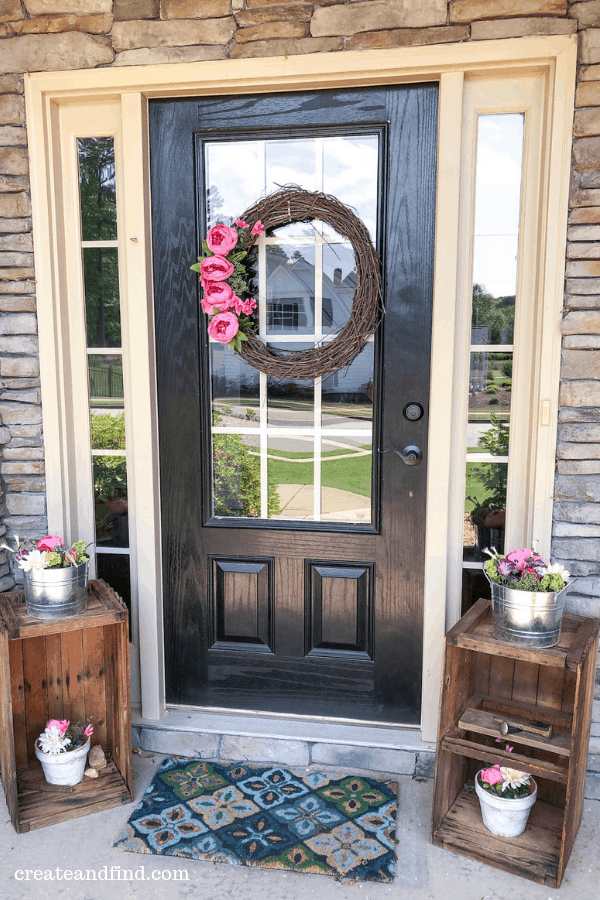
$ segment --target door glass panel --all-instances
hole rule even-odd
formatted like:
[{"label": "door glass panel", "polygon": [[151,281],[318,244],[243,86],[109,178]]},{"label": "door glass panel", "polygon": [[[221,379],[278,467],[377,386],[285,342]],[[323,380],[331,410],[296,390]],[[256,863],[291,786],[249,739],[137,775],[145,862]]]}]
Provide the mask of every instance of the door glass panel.
[{"label": "door glass panel", "polygon": [[259,372],[247,364],[237,355],[218,342],[210,342],[212,400],[212,423],[214,427],[234,428],[248,428],[257,429],[259,422]]},{"label": "door glass panel", "polygon": [[117,230],[114,139],[113,137],[92,137],[77,139],[79,165],[82,241],[117,240]]},{"label": "door glass panel", "polygon": [[124,394],[123,389],[123,371],[121,355],[102,355],[88,354],[88,361],[90,403],[96,406],[99,400],[102,405],[107,401],[110,406],[114,400],[120,401],[118,405],[122,406]]},{"label": "door glass panel", "polygon": [[127,477],[125,456],[107,455],[93,456],[96,524],[96,540],[98,547],[129,547],[128,522]]},{"label": "door glass panel", "polygon": [[[213,512],[215,516],[371,523],[373,345],[372,341],[347,368],[327,377],[302,381],[267,377],[246,366],[231,351],[210,343],[213,425]],[[266,141],[208,142],[205,147],[209,224],[230,223],[260,196],[288,183],[298,184],[304,189],[331,192],[362,215],[374,238],[377,206],[379,136],[375,135]],[[349,318],[356,286],[355,259],[351,244],[332,228],[316,221],[286,225],[259,239],[256,266],[260,296],[258,321],[262,323],[261,339],[278,350],[292,352],[313,347],[316,342],[333,339]],[[244,156],[243,183],[238,161]],[[356,483],[357,491],[347,491],[348,485]]]},{"label": "door glass panel", "polygon": [[522,114],[480,115],[478,124],[471,334],[463,554],[463,613],[482,593],[480,562],[486,558],[483,549],[493,547],[504,552],[515,312],[516,298],[524,118]]},{"label": "door glass panel", "polygon": [[118,248],[106,247],[84,247],[83,252],[86,318],[88,347],[121,347],[121,330],[119,288],[118,255]]}]

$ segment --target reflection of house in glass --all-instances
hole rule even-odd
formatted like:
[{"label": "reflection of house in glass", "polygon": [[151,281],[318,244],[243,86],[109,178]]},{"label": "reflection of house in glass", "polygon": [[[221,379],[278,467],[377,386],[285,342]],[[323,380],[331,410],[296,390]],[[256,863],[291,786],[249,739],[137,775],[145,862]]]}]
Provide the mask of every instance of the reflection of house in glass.
[{"label": "reflection of house in glass", "polygon": [[[469,388],[470,394],[484,390],[486,386],[486,378],[488,359],[488,353],[484,351],[471,353],[470,371],[469,380]],[[471,345],[485,345],[491,343],[491,330],[490,326],[473,326],[471,329]]]},{"label": "reflection of house in glass", "polygon": [[[297,248],[272,245],[267,247],[266,259],[267,271],[267,332],[271,339],[270,343],[279,349],[293,352],[311,347],[314,343],[315,325],[315,279],[319,277],[314,262],[315,246]],[[322,315],[321,332],[324,337],[338,332],[349,318],[356,286],[352,251],[339,244],[323,246],[324,267],[321,277],[322,291]],[[258,390],[259,374],[225,347],[218,347],[213,344],[211,354],[214,395],[233,396],[254,393]],[[372,379],[373,345],[369,344],[348,368],[334,373],[323,380],[323,394],[347,395],[348,399],[367,396]],[[277,381],[277,388],[288,391],[293,384],[300,384],[292,380]],[[295,343],[277,342],[277,335],[297,337]]]}]

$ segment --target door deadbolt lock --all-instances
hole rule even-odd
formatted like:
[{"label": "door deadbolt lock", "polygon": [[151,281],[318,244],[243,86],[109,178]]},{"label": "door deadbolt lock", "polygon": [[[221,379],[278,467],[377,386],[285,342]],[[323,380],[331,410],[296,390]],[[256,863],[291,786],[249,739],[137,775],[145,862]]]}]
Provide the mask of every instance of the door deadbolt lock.
[{"label": "door deadbolt lock", "polygon": [[404,416],[407,420],[412,421],[418,421],[423,417],[424,411],[423,406],[419,403],[415,401],[406,404],[403,411]]},{"label": "door deadbolt lock", "polygon": [[400,453],[401,458],[405,464],[410,466],[417,465],[422,461],[422,451],[418,446],[412,445],[407,445]]}]

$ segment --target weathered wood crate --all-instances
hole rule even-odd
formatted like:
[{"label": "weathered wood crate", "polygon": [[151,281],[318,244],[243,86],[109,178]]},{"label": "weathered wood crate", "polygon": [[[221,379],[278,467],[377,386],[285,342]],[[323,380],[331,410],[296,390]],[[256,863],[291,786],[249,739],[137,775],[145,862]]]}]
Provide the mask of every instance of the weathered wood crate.
[{"label": "weathered wood crate", "polygon": [[[559,887],[574,843],[583,811],[587,753],[590,732],[599,620],[565,615],[559,645],[547,650],[526,650],[495,640],[492,635],[491,602],[480,599],[447,634],[445,644],[433,804],[432,843],[549,886]],[[533,805],[526,831],[516,838],[494,837],[483,825],[477,797],[472,788],[476,772],[486,764],[508,765],[532,774],[538,783],[538,801]],[[500,722],[508,720],[513,724],[544,723],[537,733],[521,731],[501,738]],[[506,741],[515,748],[510,753],[505,751]]]},{"label": "weathered wood crate", "polygon": [[[131,754],[128,612],[120,598],[101,580],[89,581],[87,611],[81,616],[54,622],[35,619],[27,615],[23,592],[0,593],[0,744],[3,788],[12,822],[17,832],[24,832],[128,802],[133,800]],[[92,713],[94,729],[92,745],[100,744],[107,754],[108,766],[100,770],[98,779],[85,779],[73,788],[60,788],[46,784],[40,764],[35,756],[34,743],[50,717],[84,723]]]}]

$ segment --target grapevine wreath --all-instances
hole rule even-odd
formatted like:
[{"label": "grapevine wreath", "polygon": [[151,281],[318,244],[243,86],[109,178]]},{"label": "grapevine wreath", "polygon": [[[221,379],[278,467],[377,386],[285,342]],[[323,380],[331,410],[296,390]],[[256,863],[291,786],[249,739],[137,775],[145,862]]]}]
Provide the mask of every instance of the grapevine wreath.
[{"label": "grapevine wreath", "polygon": [[[231,227],[218,223],[209,232],[203,244],[204,255],[191,268],[199,272],[204,293],[202,308],[209,317],[208,333],[211,337],[226,344],[254,368],[279,379],[306,380],[329,374],[349,365],[364,346],[377,327],[383,313],[381,298],[379,261],[366,227],[353,211],[334,197],[320,192],[310,192],[294,186],[283,188],[256,202]],[[248,254],[260,235],[269,230],[295,222],[309,222],[316,219],[327,223],[351,243],[355,256],[357,283],[350,317],[338,334],[331,340],[298,352],[275,350],[261,341],[257,335],[254,314],[256,302],[249,284],[250,276]]]}]

